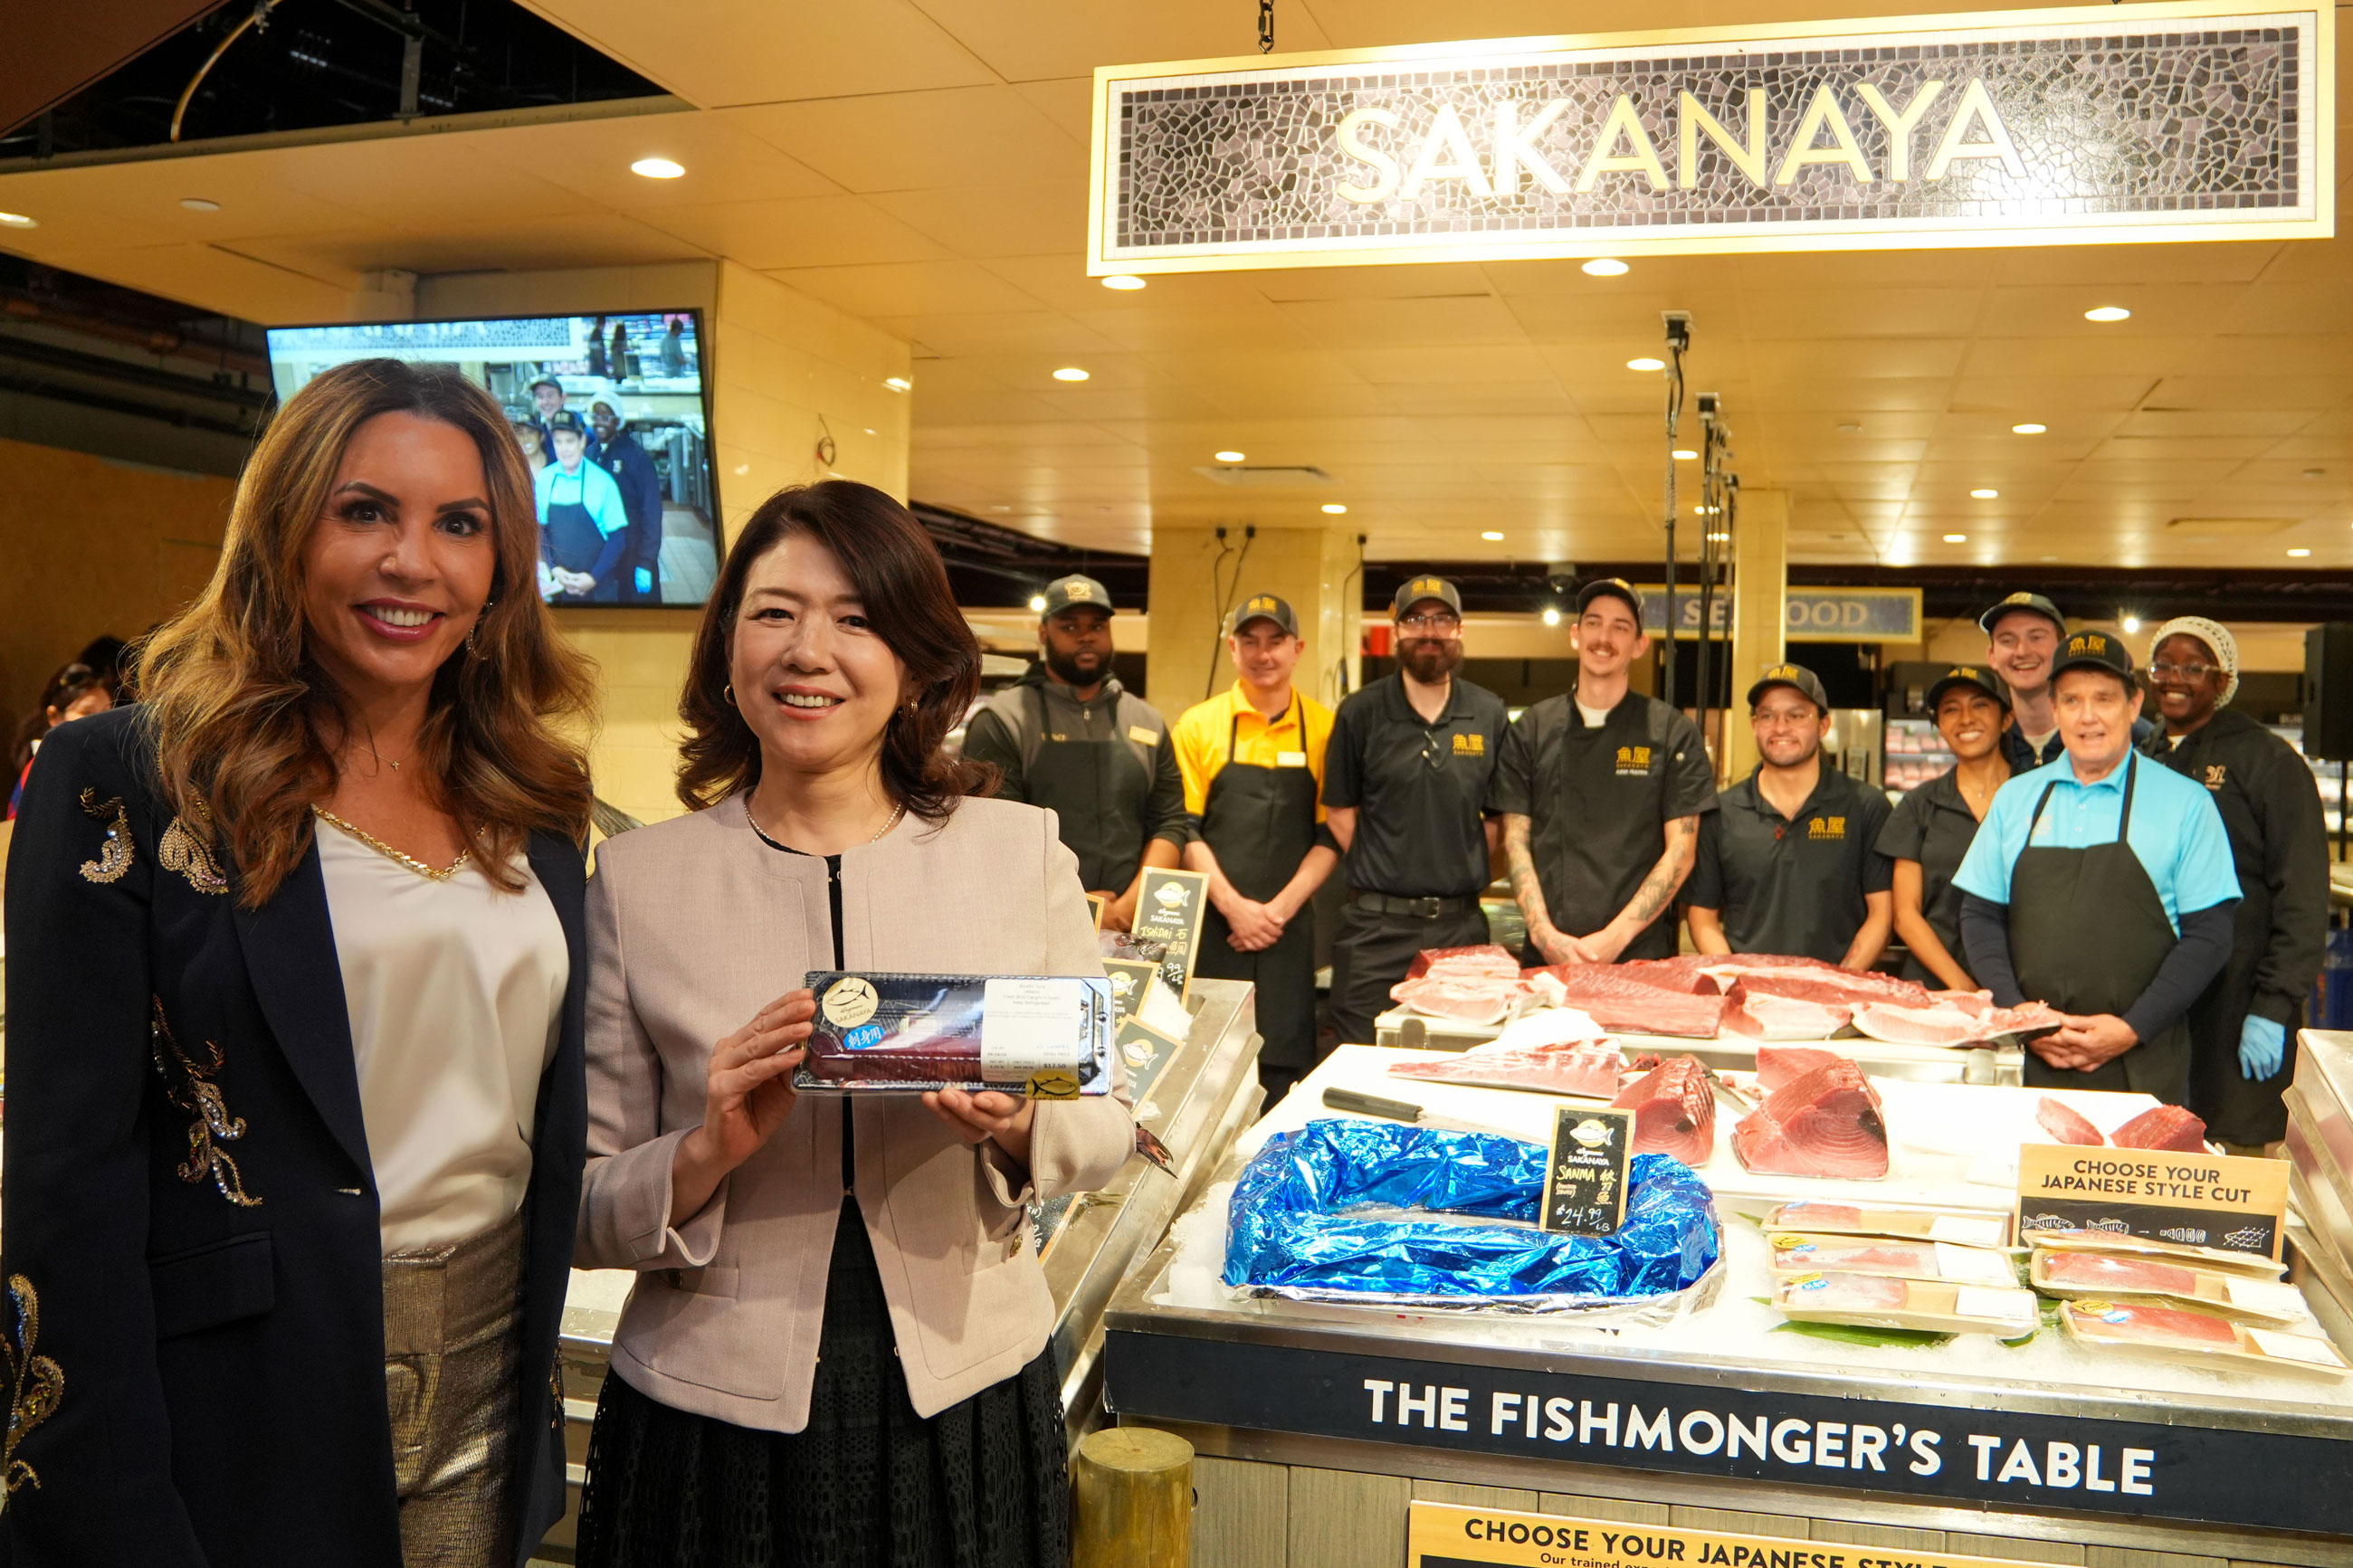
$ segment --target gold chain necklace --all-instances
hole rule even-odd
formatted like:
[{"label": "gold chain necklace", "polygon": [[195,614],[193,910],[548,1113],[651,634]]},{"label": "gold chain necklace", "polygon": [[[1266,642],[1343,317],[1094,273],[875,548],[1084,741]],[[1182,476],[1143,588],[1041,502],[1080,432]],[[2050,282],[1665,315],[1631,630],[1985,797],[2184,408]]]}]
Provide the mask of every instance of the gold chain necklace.
[{"label": "gold chain necklace", "polygon": [[[748,798],[746,802],[746,817],[755,835],[772,847],[790,853],[798,853],[768,834],[760,825],[752,811]],[[879,841],[899,825],[905,813],[905,805],[901,802],[882,826],[866,842],[870,845]]]},{"label": "gold chain necklace", "polygon": [[315,803],[312,808],[315,816],[417,874],[437,882],[448,882],[466,865],[470,857],[470,850],[462,850],[446,868],[437,868],[382,840]]}]

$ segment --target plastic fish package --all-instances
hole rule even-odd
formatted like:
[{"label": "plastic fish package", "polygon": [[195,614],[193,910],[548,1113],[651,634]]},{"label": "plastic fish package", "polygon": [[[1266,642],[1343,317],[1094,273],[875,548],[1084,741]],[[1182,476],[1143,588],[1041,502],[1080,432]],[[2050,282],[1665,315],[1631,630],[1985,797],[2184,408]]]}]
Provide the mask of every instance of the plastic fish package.
[{"label": "plastic fish package", "polygon": [[1071,1099],[1110,1092],[1114,1016],[1110,982],[1103,977],[993,976],[809,971],[805,981],[817,996],[818,1009],[806,1057],[793,1073],[797,1091],[818,1093],[917,1092],[950,1088],[988,1089],[1037,1099]]},{"label": "plastic fish package", "polygon": [[1586,1237],[1545,1231],[1535,1225],[1549,1155],[1546,1147],[1505,1136],[1331,1118],[1271,1140],[1241,1172],[1229,1208],[1224,1282],[1242,1293],[1420,1310],[1605,1312],[1631,1305],[1671,1317],[1693,1302],[1693,1289],[1715,1270],[1721,1247],[1710,1191],[1687,1167],[1664,1155],[1635,1156],[1623,1223],[1609,1237]]},{"label": "plastic fish package", "polygon": [[2214,1315],[2157,1303],[2087,1299],[2063,1301],[2060,1310],[2063,1328],[2073,1342],[2103,1350],[2130,1350],[2205,1363],[2222,1370],[2253,1369],[2339,1379],[2353,1375],[2353,1368],[2327,1339],[2231,1322]]}]

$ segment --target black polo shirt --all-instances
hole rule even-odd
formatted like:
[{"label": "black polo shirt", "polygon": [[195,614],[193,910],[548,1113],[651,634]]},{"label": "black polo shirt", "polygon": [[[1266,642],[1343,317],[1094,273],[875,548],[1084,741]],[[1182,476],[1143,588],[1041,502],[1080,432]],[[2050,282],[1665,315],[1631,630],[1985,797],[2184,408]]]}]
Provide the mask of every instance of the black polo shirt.
[{"label": "black polo shirt", "polygon": [[[1928,925],[1956,962],[1966,963],[1958,926],[1962,892],[1952,882],[1979,826],[1958,788],[1954,770],[1949,770],[1907,793],[1894,808],[1877,839],[1876,847],[1884,858],[1919,862],[1922,868],[1922,910]],[[1904,977],[1925,983],[1934,979],[1933,973],[1915,958],[1906,956]]]},{"label": "black polo shirt", "polygon": [[[1565,933],[1580,937],[1599,931],[1629,905],[1664,852],[1666,822],[1715,810],[1713,764],[1695,725],[1680,711],[1645,695],[1630,691],[1597,727],[1588,727],[1568,694],[1548,698],[1525,710],[1504,739],[1487,801],[1488,809],[1529,816],[1531,856],[1552,923]],[[1669,956],[1675,950],[1672,916],[1664,913],[1621,954],[1627,959]]]},{"label": "black polo shirt", "polygon": [[1877,846],[1891,809],[1882,791],[1851,778],[1824,756],[1817,785],[1793,820],[1784,818],[1758,792],[1756,773],[1720,793],[1718,812],[1703,820],[1697,860],[1682,897],[1691,906],[1717,911],[1733,952],[1812,956],[1833,964],[1843,957],[1866,916],[1865,895],[1890,890],[1893,865]]},{"label": "black polo shirt", "polygon": [[1425,722],[1408,698],[1401,675],[1393,673],[1352,694],[1339,706],[1326,751],[1322,803],[1329,807],[1356,807],[1359,813],[1346,863],[1347,884],[1354,889],[1404,898],[1476,896],[1492,879],[1481,811],[1509,722],[1505,703],[1492,692],[1459,678],[1452,679],[1446,705],[1435,721]]}]

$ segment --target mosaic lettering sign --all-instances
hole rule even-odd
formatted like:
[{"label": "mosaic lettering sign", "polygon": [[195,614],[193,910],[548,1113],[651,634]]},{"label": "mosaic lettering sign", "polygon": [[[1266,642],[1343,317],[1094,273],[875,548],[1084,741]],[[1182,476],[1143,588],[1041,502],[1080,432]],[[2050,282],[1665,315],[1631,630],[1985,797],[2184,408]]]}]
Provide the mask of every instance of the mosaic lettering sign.
[{"label": "mosaic lettering sign", "polygon": [[2333,10],[2235,8],[2225,0],[1790,26],[1769,37],[1731,27],[1598,39],[1527,39],[1098,69],[1090,269],[1100,273],[1674,252],[2329,237],[2333,232]]}]

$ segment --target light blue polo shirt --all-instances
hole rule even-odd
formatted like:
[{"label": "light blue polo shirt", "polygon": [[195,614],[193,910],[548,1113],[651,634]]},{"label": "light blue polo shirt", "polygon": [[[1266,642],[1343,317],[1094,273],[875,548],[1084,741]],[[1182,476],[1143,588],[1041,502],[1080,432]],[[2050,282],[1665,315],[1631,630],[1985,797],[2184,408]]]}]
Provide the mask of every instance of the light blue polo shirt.
[{"label": "light blue polo shirt", "polygon": [[619,489],[609,474],[584,457],[577,471],[568,475],[553,460],[538,471],[534,479],[536,507],[541,526],[545,526],[551,504],[577,504],[585,507],[602,535],[610,536],[628,525]]},{"label": "light blue polo shirt", "polygon": [[2137,752],[2096,784],[2079,783],[2070,760],[2063,754],[2052,763],[2010,780],[1998,793],[1953,881],[1963,891],[2004,906],[2010,903],[2011,872],[2028,841],[2029,826],[2045,788],[2051,786],[2051,799],[2034,827],[2033,844],[2044,847],[2084,848],[2116,841],[2128,769],[2136,777],[2129,847],[2147,872],[2178,935],[2181,912],[2196,912],[2242,897],[2225,828],[2210,791],[2196,782]]}]

